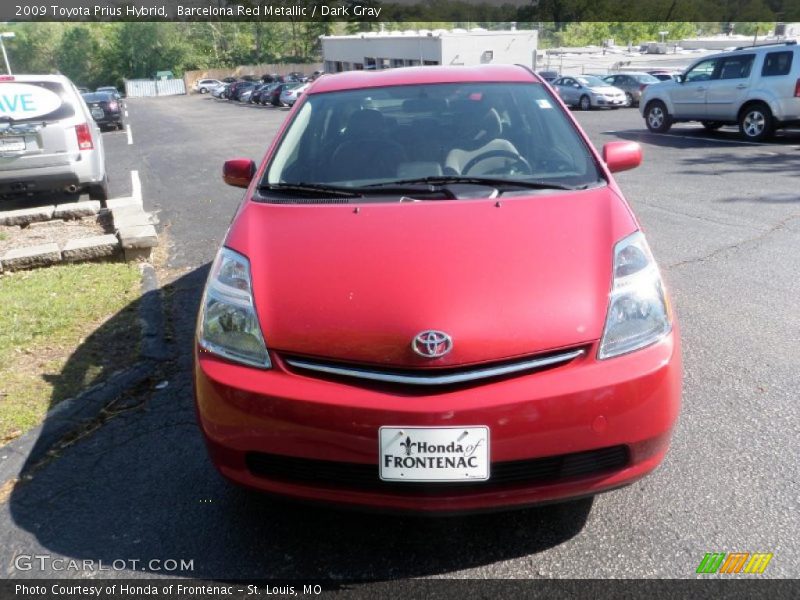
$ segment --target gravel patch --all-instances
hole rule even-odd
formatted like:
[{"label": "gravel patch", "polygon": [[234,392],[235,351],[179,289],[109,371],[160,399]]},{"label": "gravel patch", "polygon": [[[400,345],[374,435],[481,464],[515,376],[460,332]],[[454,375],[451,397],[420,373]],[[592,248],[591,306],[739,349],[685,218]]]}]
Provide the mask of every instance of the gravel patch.
[{"label": "gravel patch", "polygon": [[31,224],[25,227],[13,226],[0,226],[0,256],[9,250],[31,246],[36,246],[49,243],[56,243],[62,250],[65,243],[72,239],[98,236],[114,232],[108,215],[100,215],[74,220],[55,220]]}]

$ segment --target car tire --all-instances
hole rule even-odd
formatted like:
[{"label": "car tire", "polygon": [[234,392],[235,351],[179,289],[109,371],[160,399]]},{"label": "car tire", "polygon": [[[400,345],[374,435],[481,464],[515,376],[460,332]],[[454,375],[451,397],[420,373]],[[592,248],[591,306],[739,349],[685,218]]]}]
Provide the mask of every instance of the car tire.
[{"label": "car tire", "polygon": [[207,89],[203,87],[204,88],[200,88],[199,91],[200,94],[205,94],[209,91]]},{"label": "car tire", "polygon": [[634,100],[631,94],[625,91],[625,95],[626,107],[633,107],[634,105]]},{"label": "car tire", "polygon": [[88,190],[89,196],[91,200],[105,201],[109,198],[108,182],[108,178],[106,174],[100,183],[88,185]]},{"label": "car tire", "polygon": [[701,123],[703,127],[707,130],[712,131],[717,130],[723,126],[723,122],[713,121],[702,121]]},{"label": "car tire", "polygon": [[749,141],[762,141],[768,139],[774,131],[774,125],[772,113],[768,106],[763,103],[759,102],[747,105],[740,111],[739,120],[739,130],[742,137]]},{"label": "car tire", "polygon": [[584,111],[588,111],[592,108],[590,99],[586,94],[580,97],[578,105],[580,109]]},{"label": "car tire", "polygon": [[645,122],[649,131],[656,133],[665,133],[672,127],[672,118],[663,102],[658,99],[649,103],[645,110]]}]

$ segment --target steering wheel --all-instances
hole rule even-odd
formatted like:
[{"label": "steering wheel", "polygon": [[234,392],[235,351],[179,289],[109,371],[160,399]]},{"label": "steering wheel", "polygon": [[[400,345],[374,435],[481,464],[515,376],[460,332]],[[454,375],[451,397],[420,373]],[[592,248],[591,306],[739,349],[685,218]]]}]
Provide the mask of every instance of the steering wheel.
[{"label": "steering wheel", "polygon": [[[510,174],[517,173],[527,175],[533,174],[533,170],[530,164],[523,156],[507,150],[491,150],[474,157],[468,161],[461,171],[462,176],[468,174],[477,164],[493,158],[505,158],[511,160],[513,165],[520,166],[523,168],[516,170],[512,169]],[[484,174],[505,174],[508,172],[499,172],[496,170],[487,172]]]}]

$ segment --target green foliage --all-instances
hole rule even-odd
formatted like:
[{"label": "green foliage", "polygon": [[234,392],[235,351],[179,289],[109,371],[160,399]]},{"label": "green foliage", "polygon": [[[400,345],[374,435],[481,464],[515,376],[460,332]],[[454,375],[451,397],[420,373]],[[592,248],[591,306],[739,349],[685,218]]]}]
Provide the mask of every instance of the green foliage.
[{"label": "green foliage", "polygon": [[327,21],[305,22],[298,21],[280,22],[251,21],[247,22],[183,22],[179,23],[151,22],[83,23],[8,23],[7,28],[16,33],[16,37],[5,41],[13,71],[17,73],[62,73],[70,77],[76,84],[92,88],[106,84],[121,85],[125,78],[150,78],[159,70],[170,70],[178,77],[188,70],[273,62],[311,62],[320,58],[319,36],[343,31],[344,24]]}]

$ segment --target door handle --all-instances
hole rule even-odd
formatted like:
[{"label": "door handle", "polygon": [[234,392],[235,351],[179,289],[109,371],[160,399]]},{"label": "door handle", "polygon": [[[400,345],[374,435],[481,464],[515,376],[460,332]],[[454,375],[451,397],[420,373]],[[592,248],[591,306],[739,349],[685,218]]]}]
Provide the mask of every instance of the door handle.
[{"label": "door handle", "polygon": [[736,89],[746,89],[748,86],[745,84],[740,84],[736,86]]},{"label": "door handle", "polygon": [[698,92],[702,92],[707,90],[706,89],[705,87],[699,87],[697,88],[696,88]]}]

